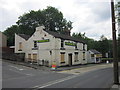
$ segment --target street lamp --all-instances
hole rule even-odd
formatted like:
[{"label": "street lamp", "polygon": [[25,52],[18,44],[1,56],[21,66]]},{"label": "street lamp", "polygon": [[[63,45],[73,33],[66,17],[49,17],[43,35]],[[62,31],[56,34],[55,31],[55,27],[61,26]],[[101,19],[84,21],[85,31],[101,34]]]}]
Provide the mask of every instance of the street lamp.
[{"label": "street lamp", "polygon": [[114,77],[114,84],[119,84],[119,75],[118,64],[117,51],[117,47],[116,34],[115,20],[114,4],[114,0],[111,0],[111,8],[112,22],[112,30],[113,44],[113,63]]}]

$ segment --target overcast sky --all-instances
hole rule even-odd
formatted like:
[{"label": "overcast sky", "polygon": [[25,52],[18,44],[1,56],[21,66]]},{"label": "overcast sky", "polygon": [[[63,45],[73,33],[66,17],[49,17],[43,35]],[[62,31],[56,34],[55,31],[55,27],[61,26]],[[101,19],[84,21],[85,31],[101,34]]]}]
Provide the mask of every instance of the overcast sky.
[{"label": "overcast sky", "polygon": [[0,3],[0,12],[3,12],[1,13],[0,14],[0,31],[2,31],[7,30],[5,29],[11,26],[11,25],[15,25],[17,20],[18,20],[18,17],[31,10],[35,10],[44,9],[48,6],[52,6],[56,8],[61,11],[66,19],[71,21],[73,22],[73,26],[72,33],[74,32],[78,32],[85,33],[87,37],[92,38],[97,40],[99,39],[101,35],[105,35],[107,38],[111,38],[112,34],[111,25],[111,21],[110,4],[110,0],[1,0]]}]

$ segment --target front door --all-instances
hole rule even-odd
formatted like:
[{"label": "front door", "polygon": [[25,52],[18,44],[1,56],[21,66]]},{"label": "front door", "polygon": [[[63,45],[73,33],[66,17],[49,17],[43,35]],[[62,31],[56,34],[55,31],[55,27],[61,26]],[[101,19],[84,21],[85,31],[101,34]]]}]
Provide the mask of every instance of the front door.
[{"label": "front door", "polygon": [[72,64],[72,54],[68,54],[68,58],[69,66],[73,65]]}]

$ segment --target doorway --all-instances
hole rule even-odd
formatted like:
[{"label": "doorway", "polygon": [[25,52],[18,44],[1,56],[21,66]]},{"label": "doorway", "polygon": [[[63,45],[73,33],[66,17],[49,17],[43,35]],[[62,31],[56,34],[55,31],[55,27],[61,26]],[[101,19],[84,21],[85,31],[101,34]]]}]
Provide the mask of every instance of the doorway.
[{"label": "doorway", "polygon": [[72,66],[72,54],[68,54],[68,58],[69,66]]}]

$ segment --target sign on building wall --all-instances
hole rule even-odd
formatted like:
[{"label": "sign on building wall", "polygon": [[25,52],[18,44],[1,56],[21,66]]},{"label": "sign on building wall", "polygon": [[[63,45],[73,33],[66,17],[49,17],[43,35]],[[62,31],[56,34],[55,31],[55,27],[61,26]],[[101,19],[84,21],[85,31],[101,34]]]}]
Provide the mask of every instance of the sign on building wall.
[{"label": "sign on building wall", "polygon": [[102,57],[102,54],[96,54],[96,57]]},{"label": "sign on building wall", "polygon": [[66,42],[65,41],[65,45],[72,46],[76,46],[76,43]]},{"label": "sign on building wall", "polygon": [[37,40],[37,43],[42,43],[51,41],[49,39],[45,39],[43,40]]}]

